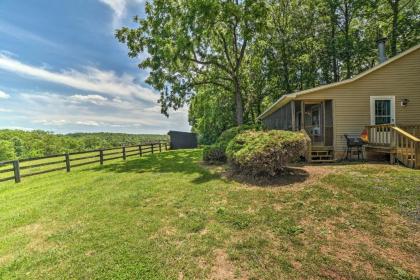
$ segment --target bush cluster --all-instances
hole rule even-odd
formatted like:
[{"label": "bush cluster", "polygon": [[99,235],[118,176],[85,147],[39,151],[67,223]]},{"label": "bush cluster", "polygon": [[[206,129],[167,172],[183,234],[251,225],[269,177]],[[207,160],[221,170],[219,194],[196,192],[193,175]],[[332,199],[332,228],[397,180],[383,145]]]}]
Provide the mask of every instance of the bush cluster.
[{"label": "bush cluster", "polygon": [[226,149],[229,143],[235,136],[241,132],[255,128],[255,126],[247,125],[240,126],[234,127],[224,131],[218,138],[214,144],[204,147],[203,152],[203,160],[210,163],[219,162],[226,162],[227,159],[226,154]]},{"label": "bush cluster", "polygon": [[210,163],[217,162],[225,162],[226,160],[225,147],[218,143],[208,146],[205,146],[203,150],[203,160]]},{"label": "bush cluster", "polygon": [[229,162],[233,167],[242,173],[249,175],[268,175],[273,176],[282,172],[288,163],[298,160],[300,156],[304,155],[306,147],[306,141],[303,133],[277,130],[271,130],[269,131],[246,131],[239,134],[230,141],[226,151]]}]

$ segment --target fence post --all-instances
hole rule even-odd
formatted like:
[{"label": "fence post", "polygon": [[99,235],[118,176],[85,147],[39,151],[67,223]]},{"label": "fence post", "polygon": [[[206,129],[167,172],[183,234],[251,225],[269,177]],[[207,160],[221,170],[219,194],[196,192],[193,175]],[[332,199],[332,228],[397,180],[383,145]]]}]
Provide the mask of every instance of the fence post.
[{"label": "fence post", "polygon": [[165,151],[169,150],[168,149],[168,146],[166,142],[165,143]]},{"label": "fence post", "polygon": [[126,148],[124,145],[122,148],[123,158],[123,160],[126,160]]},{"label": "fence post", "polygon": [[69,172],[70,172],[71,166],[70,167],[70,162],[69,153],[66,153],[65,155],[66,171]]},{"label": "fence post", "polygon": [[13,161],[14,176],[15,182],[15,183],[19,183],[21,181],[20,170],[19,162],[20,161],[17,160]]},{"label": "fence post", "polygon": [[142,147],[140,143],[139,148],[139,156],[142,157]]},{"label": "fence post", "polygon": [[154,144],[151,144],[151,152],[153,155],[154,151]]},{"label": "fence post", "polygon": [[99,151],[100,155],[99,153],[100,159],[100,165],[103,165],[104,161],[104,158],[103,149],[100,149]]},{"label": "fence post", "polygon": [[159,142],[159,152],[162,152],[161,147],[162,149],[161,145],[161,142]]}]

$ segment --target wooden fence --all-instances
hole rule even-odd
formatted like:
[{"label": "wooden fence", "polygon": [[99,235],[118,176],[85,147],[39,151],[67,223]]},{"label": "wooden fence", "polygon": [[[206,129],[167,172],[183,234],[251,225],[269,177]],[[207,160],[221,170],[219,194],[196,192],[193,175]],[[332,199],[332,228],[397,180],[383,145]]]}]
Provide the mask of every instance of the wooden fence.
[{"label": "wooden fence", "polygon": [[[128,146],[124,146],[116,148],[100,149],[81,152],[77,152],[33,158],[0,162],[0,175],[6,175],[6,177],[0,177],[0,182],[13,180],[17,183],[19,183],[23,177],[29,177],[56,171],[65,170],[68,172],[73,168],[96,163],[102,165],[107,161],[119,159],[125,160],[129,157],[136,156],[140,157],[146,154],[151,154],[168,150],[168,142],[157,142],[155,143],[143,144]],[[49,169],[45,170],[42,168],[48,166]],[[30,172],[26,172],[28,169]]]}]

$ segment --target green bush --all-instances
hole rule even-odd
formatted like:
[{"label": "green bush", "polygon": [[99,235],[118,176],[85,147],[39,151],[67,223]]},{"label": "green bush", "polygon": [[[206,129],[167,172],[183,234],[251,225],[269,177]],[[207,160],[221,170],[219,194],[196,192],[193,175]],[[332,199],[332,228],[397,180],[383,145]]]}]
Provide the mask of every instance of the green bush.
[{"label": "green bush", "polygon": [[226,162],[226,159],[225,148],[221,145],[217,143],[216,144],[205,146],[203,150],[203,159],[204,161],[212,163],[213,162]]},{"label": "green bush", "polygon": [[216,142],[213,144],[204,148],[203,153],[203,160],[207,162],[225,162],[227,158],[226,155],[226,149],[229,143],[235,136],[241,132],[255,128],[254,126],[248,125],[242,125],[225,130],[218,138]]},{"label": "green bush", "polygon": [[269,131],[246,131],[239,134],[230,142],[226,150],[228,160],[233,167],[242,173],[250,175],[258,175],[267,174],[273,176],[282,172],[288,163],[295,161],[301,156],[303,156],[306,148],[306,141],[303,133],[277,130]]}]

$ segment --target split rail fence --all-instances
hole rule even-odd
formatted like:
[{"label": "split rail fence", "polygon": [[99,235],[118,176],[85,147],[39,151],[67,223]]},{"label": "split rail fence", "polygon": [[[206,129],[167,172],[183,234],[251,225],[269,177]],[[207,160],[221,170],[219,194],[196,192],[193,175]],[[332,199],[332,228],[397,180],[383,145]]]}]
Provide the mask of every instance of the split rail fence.
[{"label": "split rail fence", "polygon": [[[124,146],[116,148],[100,149],[81,152],[76,152],[33,158],[0,162],[0,182],[13,180],[18,184],[22,178],[39,175],[56,171],[65,170],[69,173],[72,168],[98,163],[102,165],[107,161],[119,159],[125,160],[129,157],[136,156],[140,157],[147,154],[152,154],[165,151],[169,149],[169,146],[167,142],[155,142],[157,143],[140,144],[138,145]],[[47,170],[44,169],[48,166]]]}]

